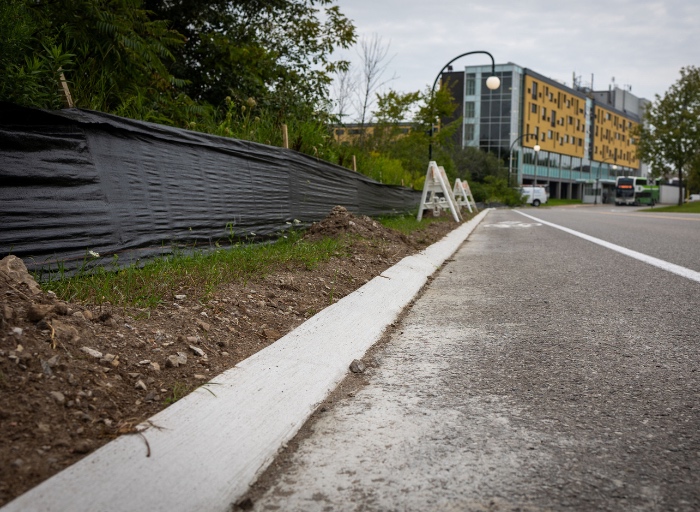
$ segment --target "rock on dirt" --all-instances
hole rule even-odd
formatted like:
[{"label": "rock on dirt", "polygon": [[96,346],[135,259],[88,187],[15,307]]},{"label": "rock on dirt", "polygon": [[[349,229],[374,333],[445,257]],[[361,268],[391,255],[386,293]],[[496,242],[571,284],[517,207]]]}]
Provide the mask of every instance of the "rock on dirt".
[{"label": "rock on dirt", "polygon": [[366,369],[366,365],[361,361],[356,359],[350,364],[350,368],[351,372],[356,373],[363,373]]}]

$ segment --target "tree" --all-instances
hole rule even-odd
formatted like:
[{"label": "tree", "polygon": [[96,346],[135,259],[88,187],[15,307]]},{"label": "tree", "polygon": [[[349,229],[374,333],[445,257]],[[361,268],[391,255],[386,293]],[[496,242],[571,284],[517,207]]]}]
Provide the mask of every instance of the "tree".
[{"label": "tree", "polygon": [[700,152],[691,162],[688,169],[688,177],[687,181],[688,185],[688,191],[691,193],[700,193]]},{"label": "tree", "polygon": [[344,124],[346,118],[349,114],[348,110],[350,109],[351,96],[356,87],[355,78],[352,73],[352,69],[349,65],[348,67],[340,70],[337,74],[333,86],[333,95],[335,99],[335,115],[337,116],[339,124]]},{"label": "tree", "polygon": [[490,152],[483,151],[475,147],[457,148],[450,153],[457,169],[457,175],[462,179],[478,182],[485,182],[488,177],[499,178],[507,182],[508,172],[502,160]]},{"label": "tree", "polygon": [[637,137],[637,155],[640,160],[650,163],[656,172],[669,165],[677,174],[680,182],[678,204],[683,204],[683,173],[690,171],[690,167],[700,154],[700,69],[692,66],[680,69],[681,78],[661,97],[657,95],[653,104],[645,113],[643,117],[644,122],[636,127],[633,136]]},{"label": "tree", "polygon": [[360,126],[360,141],[364,142],[364,126],[372,120],[371,111],[374,105],[377,92],[385,85],[396,77],[385,80],[382,79],[392,59],[388,58],[389,46],[383,44],[382,38],[376,34],[361,40],[359,52],[361,60],[361,68],[357,82],[354,105]]},{"label": "tree", "polygon": [[[183,43],[183,37],[170,29],[164,20],[150,20],[140,0],[65,0],[58,2],[47,0],[3,0],[0,4],[0,20],[10,5],[21,30],[14,30],[10,43],[14,40],[17,51],[9,62],[3,57],[0,71],[15,87],[0,86],[0,98],[24,105],[54,109],[62,106],[58,92],[61,74],[68,82],[76,106],[172,124],[176,123],[173,105],[193,103],[179,90],[185,83],[171,74],[168,68],[173,59],[172,49]],[[3,47],[1,54],[8,55]]]},{"label": "tree", "polygon": [[252,96],[263,109],[277,112],[282,120],[289,115],[313,113],[314,109],[327,98],[332,74],[347,67],[348,62],[332,60],[333,51],[349,47],[355,42],[355,26],[333,4],[336,0],[182,0],[175,2],[168,0],[146,0],[145,4],[154,18],[168,20],[173,28],[185,36],[185,45],[174,52],[177,57],[171,72],[189,81],[185,89],[192,98],[217,106],[223,105],[227,97],[233,97],[242,103]]},{"label": "tree", "polygon": [[38,24],[26,0],[0,0],[0,100],[27,106],[35,106],[47,108],[61,108],[63,103],[59,90],[60,73],[70,68],[73,56],[67,52],[61,44],[57,45],[55,35],[37,35]]}]

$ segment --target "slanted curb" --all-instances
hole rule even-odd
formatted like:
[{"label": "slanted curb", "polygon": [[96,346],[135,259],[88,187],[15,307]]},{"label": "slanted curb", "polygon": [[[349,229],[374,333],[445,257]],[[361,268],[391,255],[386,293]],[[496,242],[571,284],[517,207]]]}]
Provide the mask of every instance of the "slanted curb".
[{"label": "slanted curb", "polygon": [[276,456],[280,448],[294,436],[315,409],[345,376],[352,359],[360,359],[415,296],[438,267],[453,254],[487,214],[487,209],[420,253],[405,258],[354,292],[328,307],[282,338],[229,370],[213,378],[210,382],[154,416],[140,426],[144,430],[138,435],[125,435],[109,443],[6,505],[1,511],[131,512],[141,510],[153,512],[228,511]]}]

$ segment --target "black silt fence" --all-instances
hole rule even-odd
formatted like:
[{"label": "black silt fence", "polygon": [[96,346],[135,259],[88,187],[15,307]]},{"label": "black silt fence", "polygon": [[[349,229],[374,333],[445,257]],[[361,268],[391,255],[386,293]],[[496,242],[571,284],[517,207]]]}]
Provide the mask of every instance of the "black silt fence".
[{"label": "black silt fence", "polygon": [[78,109],[47,111],[0,103],[0,259],[10,253],[22,258],[29,268],[54,267],[59,263],[69,270],[81,266],[89,250],[106,257],[117,254],[122,265],[171,251],[175,247],[207,247],[230,236],[261,240],[275,237],[297,219],[304,225],[323,219],[335,205],[343,206],[353,213],[372,216],[398,214],[416,209],[421,193],[405,188],[382,184],[352,171],[291,150],[116,117],[111,115]]}]

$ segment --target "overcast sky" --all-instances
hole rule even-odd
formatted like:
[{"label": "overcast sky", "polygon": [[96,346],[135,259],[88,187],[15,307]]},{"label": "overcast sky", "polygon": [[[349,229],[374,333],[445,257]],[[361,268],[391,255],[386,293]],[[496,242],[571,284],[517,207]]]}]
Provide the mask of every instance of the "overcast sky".
[{"label": "overcast sky", "polygon": [[[422,90],[431,85],[442,66],[461,53],[483,49],[493,55],[497,64],[511,62],[571,86],[573,73],[580,76],[584,85],[590,85],[592,74],[594,90],[605,90],[614,81],[619,87],[630,86],[633,94],[653,101],[656,93],[662,95],[679,77],[679,68],[691,65],[700,67],[700,0],[491,0],[481,1],[459,0],[336,0],[342,12],[354,21],[359,37],[380,36],[393,58],[387,69],[387,77],[398,76],[388,85],[392,89],[404,92]],[[487,55],[471,55],[458,60],[453,65],[456,70],[468,65],[490,64]],[[356,64],[360,59],[354,49],[341,55]]]}]

